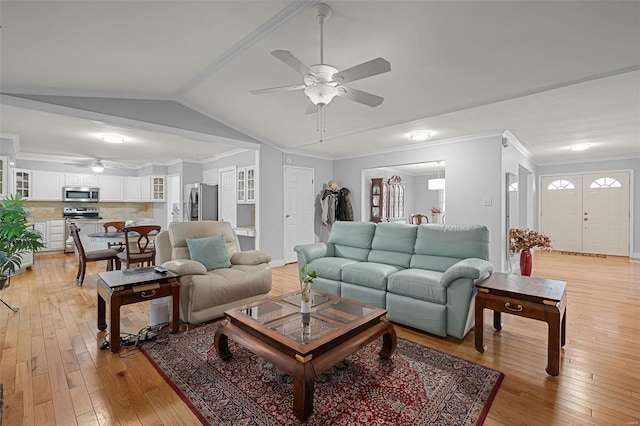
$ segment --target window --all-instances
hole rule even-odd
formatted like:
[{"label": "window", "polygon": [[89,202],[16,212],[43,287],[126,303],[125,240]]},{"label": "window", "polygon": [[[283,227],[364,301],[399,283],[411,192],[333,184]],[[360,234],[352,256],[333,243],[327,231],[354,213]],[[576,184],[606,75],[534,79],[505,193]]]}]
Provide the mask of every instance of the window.
[{"label": "window", "polygon": [[621,183],[617,180],[613,178],[609,177],[603,177],[597,179],[590,184],[589,188],[620,188],[622,187]]},{"label": "window", "polygon": [[546,190],[560,190],[575,189],[575,185],[572,182],[562,179],[551,182],[548,186]]}]

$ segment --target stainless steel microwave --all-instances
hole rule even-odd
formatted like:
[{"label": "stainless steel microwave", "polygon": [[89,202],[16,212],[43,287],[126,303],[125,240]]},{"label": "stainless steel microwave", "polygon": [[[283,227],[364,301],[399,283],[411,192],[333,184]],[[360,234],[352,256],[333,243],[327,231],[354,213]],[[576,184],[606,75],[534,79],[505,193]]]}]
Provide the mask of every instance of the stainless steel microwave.
[{"label": "stainless steel microwave", "polygon": [[95,187],[69,187],[67,186],[63,188],[62,200],[66,202],[99,202],[99,188]]}]

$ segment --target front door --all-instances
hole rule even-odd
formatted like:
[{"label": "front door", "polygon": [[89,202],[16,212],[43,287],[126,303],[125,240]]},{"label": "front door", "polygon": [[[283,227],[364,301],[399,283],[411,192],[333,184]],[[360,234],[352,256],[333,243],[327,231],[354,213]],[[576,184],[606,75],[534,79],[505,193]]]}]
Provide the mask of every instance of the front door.
[{"label": "front door", "polygon": [[293,249],[294,246],[300,244],[309,244],[315,242],[314,233],[314,199],[313,180],[314,170],[304,168],[284,166],[284,240],[285,244],[284,251],[284,255],[285,263],[297,262],[297,256]]},{"label": "front door", "polygon": [[554,250],[626,256],[629,255],[630,198],[630,176],[628,172],[603,172],[605,173],[543,177],[541,181],[541,231],[551,238]]}]

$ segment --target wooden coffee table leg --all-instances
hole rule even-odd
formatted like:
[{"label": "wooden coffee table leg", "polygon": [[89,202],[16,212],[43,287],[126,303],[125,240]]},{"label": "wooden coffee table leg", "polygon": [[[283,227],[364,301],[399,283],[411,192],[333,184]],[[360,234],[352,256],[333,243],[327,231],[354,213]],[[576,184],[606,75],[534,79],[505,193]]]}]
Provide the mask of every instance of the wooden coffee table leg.
[{"label": "wooden coffee table leg", "polygon": [[171,329],[172,333],[177,333],[179,329],[180,324],[179,311],[179,284],[177,280],[173,280],[171,283],[172,305],[172,325]]},{"label": "wooden coffee table leg", "polygon": [[299,420],[304,421],[313,413],[313,407],[314,385],[316,377],[314,369],[309,360],[303,360],[297,359],[293,373],[293,392],[294,394],[293,409],[294,414]]},{"label": "wooden coffee table leg", "polygon": [[381,320],[386,326],[387,332],[383,336],[383,343],[381,351],[379,353],[380,358],[387,359],[391,357],[396,348],[397,344],[397,337],[395,329],[393,325],[385,318]]},{"label": "wooden coffee table leg", "polygon": [[231,359],[232,355],[229,349],[228,344],[228,337],[224,334],[224,329],[229,322],[225,320],[218,328],[216,331],[214,339],[214,344],[216,351],[218,355],[222,360],[227,361]]}]

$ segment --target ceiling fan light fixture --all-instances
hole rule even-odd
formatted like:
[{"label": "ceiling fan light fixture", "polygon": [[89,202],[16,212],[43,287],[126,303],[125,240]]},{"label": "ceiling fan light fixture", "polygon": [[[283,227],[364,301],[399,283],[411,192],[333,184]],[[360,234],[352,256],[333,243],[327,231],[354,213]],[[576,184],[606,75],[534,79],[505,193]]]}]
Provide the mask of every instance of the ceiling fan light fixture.
[{"label": "ceiling fan light fixture", "polygon": [[100,173],[104,171],[104,167],[102,163],[100,161],[96,161],[92,166],[92,168],[93,172],[98,173]]},{"label": "ceiling fan light fixture", "polygon": [[417,131],[410,134],[410,139],[416,141],[423,141],[429,139],[431,136],[431,132],[427,131]]},{"label": "ceiling fan light fixture", "polygon": [[304,93],[311,101],[315,105],[326,105],[330,103],[334,97],[338,95],[338,89],[332,85],[324,84],[316,84],[316,85],[305,88]]},{"label": "ceiling fan light fixture", "polygon": [[124,143],[124,137],[123,137],[119,135],[108,134],[104,134],[103,136],[102,134],[102,140],[109,143],[113,143],[120,144]]}]

